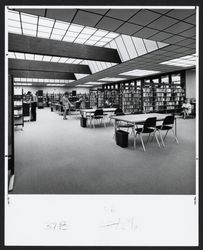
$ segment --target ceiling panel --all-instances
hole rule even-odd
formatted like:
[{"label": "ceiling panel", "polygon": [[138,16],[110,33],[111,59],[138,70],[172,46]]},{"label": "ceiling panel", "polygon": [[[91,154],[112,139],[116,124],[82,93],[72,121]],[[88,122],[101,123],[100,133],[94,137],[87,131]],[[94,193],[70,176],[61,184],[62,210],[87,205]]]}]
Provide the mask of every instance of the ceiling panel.
[{"label": "ceiling panel", "polygon": [[174,33],[172,34],[177,34],[193,27],[193,25],[182,22],[178,22],[180,23],[177,23],[174,25],[164,30],[167,32]]},{"label": "ceiling panel", "polygon": [[181,20],[193,14],[194,14],[195,10],[187,9],[174,9],[176,10],[171,10],[171,11],[167,13],[167,16],[173,17]]},{"label": "ceiling panel", "polygon": [[96,28],[99,28],[111,31],[115,31],[119,26],[123,24],[123,22],[109,17],[103,17],[100,21],[96,26]]},{"label": "ceiling panel", "polygon": [[44,16],[45,14],[45,9],[15,9],[16,11],[20,11],[26,13],[32,14],[35,15]]},{"label": "ceiling panel", "polygon": [[154,28],[160,30],[161,30],[165,29],[174,24],[177,23],[177,20],[174,19],[169,17],[163,16],[161,17],[157,20],[148,25],[148,27]]},{"label": "ceiling panel", "polygon": [[196,28],[192,28],[192,29],[187,30],[179,34],[179,35],[191,38],[192,37],[196,35]]},{"label": "ceiling panel", "polygon": [[192,15],[192,16],[185,19],[183,20],[194,25],[196,24],[196,15]]},{"label": "ceiling panel", "polygon": [[157,33],[158,31],[153,29],[147,28],[147,27],[140,30],[139,31],[134,33],[134,37],[135,36],[142,38],[148,38],[153,35]]},{"label": "ceiling panel", "polygon": [[160,14],[164,14],[170,11],[170,9],[151,9],[148,11],[152,11]]},{"label": "ceiling panel", "polygon": [[171,37],[164,40],[163,41],[167,43],[172,44],[176,43],[185,39],[186,38],[179,36],[175,35]]},{"label": "ceiling panel", "polygon": [[89,12],[97,13],[98,14],[103,15],[109,11],[109,9],[83,9]]},{"label": "ceiling panel", "polygon": [[142,27],[142,26],[137,25],[129,23],[124,23],[122,26],[115,30],[116,32],[128,35],[132,35],[133,34],[137,31],[143,28]]},{"label": "ceiling panel", "polygon": [[146,25],[153,21],[161,16],[161,15],[154,12],[151,12],[147,10],[142,10],[140,11],[135,15],[131,18],[130,17],[129,22],[135,23],[136,24],[145,26]]},{"label": "ceiling panel", "polygon": [[132,17],[133,15],[139,11],[139,9],[110,9],[108,13],[105,15],[107,16],[119,19],[125,21],[126,21]]},{"label": "ceiling panel", "polygon": [[190,44],[195,44],[196,42],[192,39],[186,39],[182,41],[179,43],[181,46],[186,46]]},{"label": "ceiling panel", "polygon": [[56,19],[58,20],[70,22],[75,14],[76,13],[76,9],[47,9],[46,17]]},{"label": "ceiling panel", "polygon": [[166,39],[167,38],[171,37],[172,35],[168,33],[164,32],[160,32],[150,37],[151,40],[160,41],[162,41]]},{"label": "ceiling panel", "polygon": [[72,22],[74,23],[90,26],[95,26],[102,17],[103,16],[92,13],[87,12],[79,10],[74,18]]}]

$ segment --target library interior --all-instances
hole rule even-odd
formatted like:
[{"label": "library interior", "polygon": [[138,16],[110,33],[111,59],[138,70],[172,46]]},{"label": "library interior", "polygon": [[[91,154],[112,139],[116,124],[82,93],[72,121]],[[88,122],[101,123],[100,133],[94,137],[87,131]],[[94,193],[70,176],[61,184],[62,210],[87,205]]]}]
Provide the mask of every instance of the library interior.
[{"label": "library interior", "polygon": [[198,112],[196,103],[197,97],[198,52],[197,47],[197,11],[195,7],[181,8],[106,8],[37,8],[29,6],[23,9],[16,7],[6,9],[6,34],[8,38],[8,52],[6,56],[8,72],[7,84],[8,92],[8,175],[8,191],[12,194],[120,194],[193,195],[196,191],[196,125]]}]

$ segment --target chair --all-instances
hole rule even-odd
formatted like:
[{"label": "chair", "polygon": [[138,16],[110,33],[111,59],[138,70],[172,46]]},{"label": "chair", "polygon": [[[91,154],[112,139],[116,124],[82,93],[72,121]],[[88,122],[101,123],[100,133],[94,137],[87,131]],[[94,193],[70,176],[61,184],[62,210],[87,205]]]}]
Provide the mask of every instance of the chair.
[{"label": "chair", "polygon": [[[170,116],[166,116],[162,124],[163,125],[156,126],[156,128],[160,135],[161,141],[164,147],[165,145],[164,141],[167,135],[169,130],[171,130],[177,143],[179,144],[179,142],[175,134],[173,127],[175,118],[174,115],[168,115]],[[160,131],[162,130],[162,131],[166,131],[166,133],[163,139],[162,135]]]},{"label": "chair", "polygon": [[[96,120],[101,122],[103,119],[104,118],[103,109],[97,109],[94,113],[94,114],[95,115],[91,116],[91,120],[93,120],[93,125],[95,129],[95,125],[94,121]],[[104,122],[104,127],[106,127],[105,120]]]},{"label": "chair", "polygon": [[134,137],[134,149],[136,145],[136,139],[137,135],[139,135],[144,151],[146,151],[144,143],[142,136],[142,134],[149,134],[148,136],[147,143],[152,132],[154,137],[155,134],[155,137],[159,147],[160,147],[160,145],[156,132],[157,132],[156,127],[156,117],[149,117],[151,118],[147,118],[143,124],[143,127],[141,128],[137,128],[135,129],[136,133]]}]

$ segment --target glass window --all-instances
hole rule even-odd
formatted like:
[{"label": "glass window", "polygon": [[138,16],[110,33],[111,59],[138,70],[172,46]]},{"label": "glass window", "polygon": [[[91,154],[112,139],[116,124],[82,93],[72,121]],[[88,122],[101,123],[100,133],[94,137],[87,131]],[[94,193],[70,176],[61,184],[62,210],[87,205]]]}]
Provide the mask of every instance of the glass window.
[{"label": "glass window", "polygon": [[169,83],[169,76],[167,74],[166,76],[162,76],[161,79],[161,83]]},{"label": "glass window", "polygon": [[181,80],[181,76],[179,72],[178,74],[173,74],[171,75],[171,79],[172,83],[176,84],[180,84]]}]

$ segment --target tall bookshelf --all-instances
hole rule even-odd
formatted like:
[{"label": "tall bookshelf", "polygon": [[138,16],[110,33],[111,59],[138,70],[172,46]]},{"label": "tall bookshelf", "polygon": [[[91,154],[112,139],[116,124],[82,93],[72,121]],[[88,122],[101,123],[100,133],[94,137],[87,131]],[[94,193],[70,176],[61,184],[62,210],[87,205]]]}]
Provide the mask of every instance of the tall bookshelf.
[{"label": "tall bookshelf", "polygon": [[90,96],[89,95],[90,102],[90,106],[91,108],[97,106],[98,102],[98,95],[97,90],[90,90],[90,94],[89,92]]},{"label": "tall bookshelf", "polygon": [[22,127],[24,126],[23,111],[23,89],[16,87],[14,87],[13,102],[14,121],[14,126],[22,126]]}]

